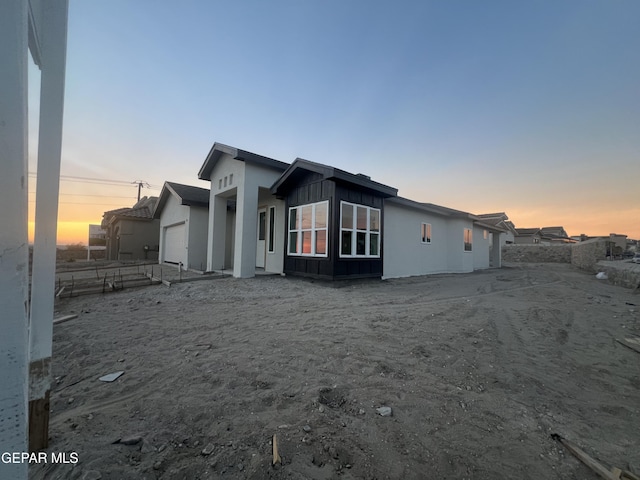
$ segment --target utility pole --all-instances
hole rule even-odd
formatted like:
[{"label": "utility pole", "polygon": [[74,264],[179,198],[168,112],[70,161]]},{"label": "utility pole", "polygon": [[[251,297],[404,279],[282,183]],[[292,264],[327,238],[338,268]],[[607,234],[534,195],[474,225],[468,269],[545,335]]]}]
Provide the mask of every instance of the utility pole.
[{"label": "utility pole", "polygon": [[138,188],[138,191],[137,200],[140,201],[141,195],[141,190],[143,186],[149,188],[150,185],[146,182],[142,180],[137,180],[131,183],[136,184],[137,184]]}]

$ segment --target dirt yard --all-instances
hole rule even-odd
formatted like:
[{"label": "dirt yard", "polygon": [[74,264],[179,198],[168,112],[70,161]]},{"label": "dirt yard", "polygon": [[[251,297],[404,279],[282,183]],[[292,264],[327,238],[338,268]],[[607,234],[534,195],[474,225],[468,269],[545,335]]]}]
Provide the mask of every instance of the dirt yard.
[{"label": "dirt yard", "polygon": [[[558,432],[604,464],[640,472],[640,354],[615,341],[640,335],[640,294],[608,284],[565,264],[528,264],[466,275],[441,275],[400,280],[332,284],[285,277],[262,277],[246,280],[227,278],[60,300],[57,315],[76,313],[80,317],[54,326],[54,355],[50,452],[77,452],[78,463],[32,466],[31,479],[421,479],[594,479],[599,478],[549,436]],[[276,434],[282,463],[272,468],[272,436]],[[99,381],[99,376],[122,370],[124,374],[111,384]],[[378,407],[391,407],[392,416],[380,416]]]}]

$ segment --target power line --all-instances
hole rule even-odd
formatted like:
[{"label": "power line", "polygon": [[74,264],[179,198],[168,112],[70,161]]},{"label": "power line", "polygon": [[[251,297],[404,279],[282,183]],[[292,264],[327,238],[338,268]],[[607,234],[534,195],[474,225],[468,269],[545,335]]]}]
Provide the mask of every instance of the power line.
[{"label": "power line", "polygon": [[[64,175],[60,175],[60,180],[76,182],[104,183],[105,184],[114,184],[124,186],[129,186],[133,182],[122,180],[101,178],[85,177],[80,176]],[[37,177],[37,172],[28,172],[29,176],[33,177]]]},{"label": "power line", "polygon": [[[100,206],[117,206],[115,207],[130,208],[125,206],[123,207],[122,204],[118,203],[95,203],[75,202],[58,202],[59,205],[63,204],[70,205],[79,205]],[[36,203],[35,200],[29,200],[28,204],[29,203],[32,204]]]},{"label": "power line", "polygon": [[[111,203],[95,203],[75,202],[59,202],[59,204],[76,205],[82,205],[103,206],[122,206],[121,204]],[[127,207],[122,207],[125,208],[129,208]]]},{"label": "power line", "polygon": [[[128,196],[106,195],[88,194],[84,194],[78,193],[80,194],[66,193],[59,193],[59,196],[69,196],[90,197],[113,198],[119,198],[132,200],[136,197],[132,195]],[[30,191],[29,194],[35,194],[36,192],[34,191]]]},{"label": "power line", "polygon": [[[102,184],[120,186],[128,186],[141,183],[147,188],[153,190],[161,190],[162,186],[147,183],[147,182],[141,180],[137,180],[133,182],[123,180],[113,179],[98,178],[67,175],[60,175],[60,180],[74,182],[85,182]],[[27,172],[30,177],[37,177],[37,172]]]}]

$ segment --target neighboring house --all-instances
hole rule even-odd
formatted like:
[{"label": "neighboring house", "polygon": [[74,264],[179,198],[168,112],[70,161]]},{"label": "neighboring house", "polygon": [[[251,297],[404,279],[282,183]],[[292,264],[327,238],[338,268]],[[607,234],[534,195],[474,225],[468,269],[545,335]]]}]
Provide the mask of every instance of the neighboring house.
[{"label": "neighboring house", "polygon": [[153,218],[159,220],[159,263],[169,263],[180,265],[185,269],[205,270],[207,265],[207,229],[210,191],[208,189],[171,182],[165,182],[154,209]]},{"label": "neighboring house", "polygon": [[560,226],[554,226],[550,227],[544,227],[540,229],[541,243],[548,245],[561,244],[572,243],[576,243],[575,239],[570,238],[564,228]]},{"label": "neighboring house", "polygon": [[517,236],[517,232],[513,222],[511,222],[505,212],[500,212],[496,213],[480,214],[476,215],[481,219],[482,222],[501,228],[505,231],[500,237],[502,246],[515,243],[515,237]]},{"label": "neighboring house", "polygon": [[111,260],[158,260],[158,254],[159,220],[153,220],[153,210],[158,197],[143,197],[132,207],[113,210],[104,213],[101,225],[106,231],[106,259]]},{"label": "neighboring house", "polygon": [[234,277],[253,277],[257,269],[271,272],[330,279],[375,277],[389,278],[447,272],[466,272],[501,265],[499,248],[491,254],[489,246],[493,236],[499,237],[505,230],[468,213],[398,197],[395,188],[373,181],[366,175],[349,173],[336,168],[298,158],[290,164],[215,142],[199,172],[199,178],[211,182],[207,245],[207,270],[232,269]]},{"label": "neighboring house", "polygon": [[620,256],[626,251],[635,251],[635,241],[627,239],[627,235],[612,233],[607,236],[590,236],[582,234],[570,238],[576,242],[581,242],[593,239],[600,239],[608,242],[607,247],[607,256]]},{"label": "neighboring house", "polygon": [[514,238],[514,244],[541,244],[541,235],[540,228],[516,228],[516,234]]},{"label": "neighboring house", "polygon": [[628,249],[627,242],[627,235],[622,234],[610,233],[609,238],[615,245],[616,249],[620,251],[621,252],[623,252]]}]

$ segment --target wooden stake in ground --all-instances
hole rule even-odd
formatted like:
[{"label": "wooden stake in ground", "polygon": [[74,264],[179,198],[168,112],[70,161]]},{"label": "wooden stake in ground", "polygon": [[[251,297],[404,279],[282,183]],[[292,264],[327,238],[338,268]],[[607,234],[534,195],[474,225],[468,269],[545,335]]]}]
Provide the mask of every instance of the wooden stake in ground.
[{"label": "wooden stake in ground", "polygon": [[573,454],[583,463],[605,480],[640,480],[640,477],[630,472],[616,468],[613,468],[611,471],[607,469],[601,464],[592,458],[576,445],[555,433],[550,436],[554,439],[558,441]]},{"label": "wooden stake in ground", "polygon": [[272,440],[272,446],[273,456],[272,465],[281,464],[281,458],[278,452],[277,439],[275,434],[274,433]]}]

